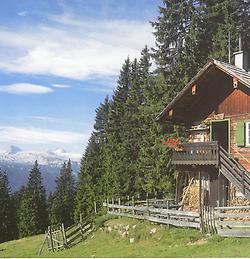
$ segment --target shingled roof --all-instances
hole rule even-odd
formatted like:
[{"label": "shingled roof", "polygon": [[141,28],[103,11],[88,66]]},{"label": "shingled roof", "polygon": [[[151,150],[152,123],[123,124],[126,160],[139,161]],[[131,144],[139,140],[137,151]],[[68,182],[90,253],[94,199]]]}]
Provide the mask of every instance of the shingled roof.
[{"label": "shingled roof", "polygon": [[191,88],[197,81],[200,78],[209,71],[213,67],[217,68],[227,74],[233,78],[237,78],[238,81],[243,85],[249,88],[250,88],[250,73],[247,71],[239,68],[233,65],[213,59],[210,59],[204,66],[191,80],[176,96],[163,110],[157,117],[157,121],[161,121],[166,113],[171,110],[174,106]]}]

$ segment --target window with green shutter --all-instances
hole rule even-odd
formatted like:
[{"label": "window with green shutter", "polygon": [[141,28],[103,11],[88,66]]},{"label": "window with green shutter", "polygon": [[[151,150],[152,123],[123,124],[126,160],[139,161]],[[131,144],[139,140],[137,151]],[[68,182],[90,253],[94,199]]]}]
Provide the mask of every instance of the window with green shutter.
[{"label": "window with green shutter", "polygon": [[246,146],[248,146],[249,148],[250,144],[250,122],[246,122],[245,125],[245,138],[246,138],[245,142]]},{"label": "window with green shutter", "polygon": [[238,147],[242,147],[245,146],[245,125],[244,121],[239,121],[237,122],[236,131],[236,143]]}]

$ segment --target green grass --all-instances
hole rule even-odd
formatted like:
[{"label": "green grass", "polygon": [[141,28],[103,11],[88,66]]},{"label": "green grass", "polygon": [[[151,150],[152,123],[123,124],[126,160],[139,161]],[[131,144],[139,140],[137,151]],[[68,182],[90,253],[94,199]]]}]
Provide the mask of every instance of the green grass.
[{"label": "green grass", "polygon": [[[244,238],[222,238],[218,236],[207,237],[203,235],[198,231],[190,229],[178,228],[172,227],[168,229],[166,226],[153,225],[146,222],[128,219],[110,219],[105,223],[105,217],[98,220],[98,225],[102,228],[89,235],[87,239],[81,242],[72,248],[53,253],[47,252],[45,249],[41,257],[114,257],[249,257],[250,253],[250,239]],[[37,257],[37,252],[41,245],[44,235],[40,235],[32,237],[25,238],[0,244],[0,257]],[[129,235],[126,237],[121,237],[117,230],[113,230],[115,226],[120,225],[130,225]],[[103,225],[110,225],[113,231],[109,232],[103,228]],[[155,227],[157,233],[150,235],[150,232]],[[131,244],[129,241],[130,238],[135,238],[135,242]],[[131,226],[136,225],[134,229]]]}]

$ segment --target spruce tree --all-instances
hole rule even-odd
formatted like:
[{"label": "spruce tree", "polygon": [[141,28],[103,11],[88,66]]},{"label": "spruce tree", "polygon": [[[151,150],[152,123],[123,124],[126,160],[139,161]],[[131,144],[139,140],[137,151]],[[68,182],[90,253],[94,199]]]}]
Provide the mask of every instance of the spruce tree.
[{"label": "spruce tree", "polygon": [[109,115],[108,122],[106,129],[107,143],[105,146],[104,171],[105,177],[105,195],[109,197],[112,196],[124,195],[124,188],[126,188],[126,184],[124,181],[123,174],[126,173],[127,166],[126,159],[126,152],[124,142],[126,123],[125,112],[126,114],[126,101],[127,103],[129,89],[131,85],[131,63],[129,58],[127,58],[124,63],[120,72],[119,78],[117,84],[117,88],[114,93],[113,98],[111,102]]},{"label": "spruce tree", "polygon": [[10,240],[16,237],[16,228],[15,230],[16,223],[15,216],[14,218],[13,202],[10,195],[10,189],[6,172],[2,172],[0,168],[0,243],[4,242],[5,241]]},{"label": "spruce tree", "polygon": [[76,220],[82,212],[85,217],[92,216],[94,208],[94,200],[97,206],[97,210],[100,210],[105,199],[106,191],[106,187],[104,183],[107,176],[104,171],[105,171],[104,159],[105,155],[105,147],[107,144],[106,128],[109,120],[110,104],[108,97],[106,97],[103,103],[102,102],[96,110],[96,115],[95,119],[94,130],[91,135],[83,157],[81,161],[79,176],[79,180],[77,185],[77,189],[75,203],[76,206],[74,215]]},{"label": "spruce tree", "polygon": [[75,193],[75,183],[72,174],[71,161],[69,160],[68,162],[63,164],[59,177],[56,180],[56,189],[52,197],[50,197],[50,203],[49,201],[50,206],[49,210],[50,214],[49,216],[50,220],[50,223],[55,226],[63,223],[66,227],[71,225],[73,222],[74,203]]},{"label": "spruce tree", "polygon": [[18,214],[19,218],[18,225],[20,237],[23,237],[38,234],[44,232],[48,224],[48,220],[46,198],[46,192],[44,187],[42,183],[41,173],[37,161],[35,161],[35,164],[30,172],[27,185],[21,198],[21,202]]},{"label": "spruce tree", "polygon": [[[75,204],[74,217],[77,221],[82,213],[83,218],[88,219],[93,217],[94,209],[94,192],[91,180],[91,176],[88,173],[84,168],[85,167],[81,166],[81,170],[80,170],[78,182],[77,186],[77,190],[75,200]],[[82,161],[82,165],[85,165],[84,164],[83,160],[85,159],[83,156]]]}]

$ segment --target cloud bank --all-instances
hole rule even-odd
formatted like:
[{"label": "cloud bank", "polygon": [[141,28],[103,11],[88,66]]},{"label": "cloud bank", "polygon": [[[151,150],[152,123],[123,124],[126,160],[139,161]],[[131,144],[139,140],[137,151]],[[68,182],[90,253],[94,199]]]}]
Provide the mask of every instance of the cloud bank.
[{"label": "cloud bank", "polygon": [[101,77],[117,75],[125,58],[129,55],[133,58],[139,56],[141,50],[145,44],[153,45],[153,38],[151,25],[145,22],[121,20],[95,20],[91,21],[64,14],[60,16],[49,16],[47,24],[41,24],[35,25],[31,28],[11,30],[0,27],[0,68],[2,71],[18,73],[42,75],[50,75],[73,79],[82,80],[92,79],[97,77]]},{"label": "cloud bank", "polygon": [[5,126],[0,126],[0,143],[7,143],[5,142],[14,143],[37,144],[53,144],[51,143],[60,144],[73,144],[86,143],[89,137],[89,132],[81,134],[75,132],[61,131],[51,130],[47,130],[36,128],[24,128]]}]

